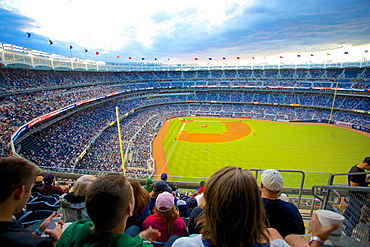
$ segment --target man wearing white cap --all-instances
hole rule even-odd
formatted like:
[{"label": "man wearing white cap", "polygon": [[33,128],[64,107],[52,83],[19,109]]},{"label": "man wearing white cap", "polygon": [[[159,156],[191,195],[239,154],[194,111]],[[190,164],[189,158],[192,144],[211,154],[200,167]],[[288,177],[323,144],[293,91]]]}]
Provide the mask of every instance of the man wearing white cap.
[{"label": "man wearing white cap", "polygon": [[275,228],[283,237],[285,237],[290,234],[304,234],[305,232],[304,222],[298,209],[293,203],[284,201],[279,199],[279,195],[284,183],[282,176],[278,170],[272,169],[266,169],[261,172],[261,180],[262,200],[266,213],[267,220],[266,225],[269,227]]}]

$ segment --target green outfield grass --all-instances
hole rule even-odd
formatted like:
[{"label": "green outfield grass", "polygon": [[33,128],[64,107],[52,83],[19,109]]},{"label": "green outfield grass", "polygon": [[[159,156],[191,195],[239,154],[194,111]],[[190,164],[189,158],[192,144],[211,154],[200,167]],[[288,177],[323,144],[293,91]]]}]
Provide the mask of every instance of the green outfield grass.
[{"label": "green outfield grass", "polygon": [[[317,125],[307,125],[289,124],[281,122],[269,122],[253,120],[241,120],[252,128],[251,134],[241,139],[220,143],[196,143],[174,140],[183,124],[177,119],[172,121],[163,144],[166,155],[169,174],[173,176],[207,178],[220,168],[226,166],[239,166],[246,169],[256,168],[265,169],[269,168],[299,170],[307,172],[305,187],[309,188],[313,185],[327,184],[328,173],[346,173],[354,164],[358,164],[365,157],[370,156],[370,138],[347,129],[339,128],[335,126]],[[205,122],[208,128],[202,128],[199,122],[187,123],[184,130],[189,132],[220,133],[227,131],[223,123],[217,122]],[[286,187],[299,187],[301,174],[283,174]],[[335,180],[335,183],[346,183],[346,176]],[[211,121],[216,119],[194,118],[194,120]],[[199,181],[195,180],[175,178],[180,181]],[[229,119],[228,121],[241,121]]]}]

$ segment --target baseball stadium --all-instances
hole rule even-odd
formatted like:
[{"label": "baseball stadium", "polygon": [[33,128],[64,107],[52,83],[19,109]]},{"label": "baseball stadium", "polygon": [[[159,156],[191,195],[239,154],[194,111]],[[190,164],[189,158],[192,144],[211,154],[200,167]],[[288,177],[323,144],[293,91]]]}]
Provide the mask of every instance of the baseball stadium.
[{"label": "baseball stadium", "polygon": [[[179,189],[186,192],[197,187],[200,181],[206,180],[217,170],[226,166],[236,166],[253,171],[258,182],[263,169],[277,169],[284,174],[284,191],[300,209],[306,220],[311,217],[312,211],[321,208],[332,209],[341,194],[348,192],[347,172],[350,166],[359,163],[370,153],[370,61],[334,63],[305,64],[226,66],[222,68],[158,64],[152,67],[136,64],[125,65],[78,62],[25,54],[25,48],[2,43],[0,53],[1,61],[0,78],[3,119],[1,137],[1,156],[14,155],[26,158],[42,168],[45,174],[52,172],[58,177],[72,180],[87,174],[98,176],[108,173],[117,172],[139,179],[143,184],[148,177],[158,181],[161,174],[166,173]],[[360,247],[363,242],[352,239]]]}]

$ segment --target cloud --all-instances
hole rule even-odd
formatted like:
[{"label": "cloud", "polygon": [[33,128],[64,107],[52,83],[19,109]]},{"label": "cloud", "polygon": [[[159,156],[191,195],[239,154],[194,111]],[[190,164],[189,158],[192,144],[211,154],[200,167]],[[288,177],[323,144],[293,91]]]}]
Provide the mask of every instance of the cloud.
[{"label": "cloud", "polygon": [[1,9],[1,22],[7,24],[0,27],[0,40],[26,46],[26,35],[24,30],[32,30],[32,48],[48,51],[47,39],[54,40],[53,52],[69,56],[69,45],[74,46],[73,55],[83,57],[85,48],[91,51],[98,51],[109,59],[118,55],[122,57],[130,56],[139,57],[177,57],[181,60],[198,56],[208,57],[237,56],[251,57],[252,56],[307,51],[313,52],[336,47],[340,44],[361,45],[369,43],[370,37],[370,20],[368,16],[370,5],[369,0],[355,0],[350,2],[343,0],[330,1],[326,0],[299,1],[277,0],[228,0],[189,0],[185,2],[175,2],[168,0],[157,2],[134,2],[126,6],[122,5],[120,1],[108,0],[102,5],[99,0],[83,1],[54,0],[51,6],[47,0],[14,0],[10,6],[9,1],[1,2],[14,12]]},{"label": "cloud", "polygon": [[25,17],[18,12],[15,12],[0,8],[0,40],[4,42],[13,42],[23,36],[25,40],[18,42],[20,46],[21,45],[27,43],[27,36],[26,32],[31,29],[35,27],[35,22],[33,19]]}]

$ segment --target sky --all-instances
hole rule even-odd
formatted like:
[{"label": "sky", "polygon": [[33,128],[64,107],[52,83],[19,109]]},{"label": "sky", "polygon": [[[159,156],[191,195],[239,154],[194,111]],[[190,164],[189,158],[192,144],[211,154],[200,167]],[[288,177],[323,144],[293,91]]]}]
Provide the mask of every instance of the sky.
[{"label": "sky", "polygon": [[[98,60],[108,62],[148,62],[194,64],[272,63],[300,63],[330,61],[352,61],[370,58],[370,0],[198,0],[181,1],[177,0],[138,0],[134,1],[106,0],[0,0],[0,42],[8,43],[55,54]],[[31,34],[29,39],[27,33]],[[49,40],[53,42],[51,46]]]}]

